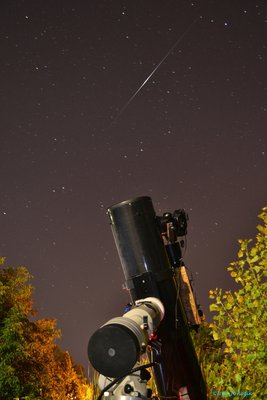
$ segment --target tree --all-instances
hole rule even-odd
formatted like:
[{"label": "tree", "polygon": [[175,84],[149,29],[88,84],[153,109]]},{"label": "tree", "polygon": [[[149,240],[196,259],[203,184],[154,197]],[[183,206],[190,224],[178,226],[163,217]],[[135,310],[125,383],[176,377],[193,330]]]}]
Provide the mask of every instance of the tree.
[{"label": "tree", "polygon": [[[33,308],[32,296],[33,288],[29,283],[31,276],[25,267],[14,268],[10,267],[2,268],[0,270],[0,396],[1,400],[22,399],[52,399],[65,400],[69,399],[84,400],[87,387],[84,376],[74,364],[68,352],[63,352],[55,342],[61,335],[60,330],[56,328],[56,321],[52,319],[43,319],[35,320],[31,317],[37,314]],[[4,259],[0,259],[0,264],[4,264]]]},{"label": "tree", "polygon": [[[27,320],[27,315],[34,315],[31,299],[32,287],[26,283],[30,276],[26,269],[21,267],[16,270],[9,268],[0,270],[0,390],[1,398],[14,398],[24,395],[24,389],[21,385],[20,373],[17,372],[19,364],[27,358],[27,344],[23,336],[24,326]],[[30,396],[36,393],[28,387],[26,390]],[[1,259],[2,265],[5,259]]]},{"label": "tree", "polygon": [[205,324],[200,328],[200,332],[194,335],[194,338],[202,368],[206,378],[210,398],[218,399],[218,394],[238,399],[243,398],[248,398],[259,399],[267,398],[267,298],[267,207],[264,207],[259,217],[264,223],[257,226],[258,233],[255,240],[239,240],[240,248],[238,252],[238,260],[230,264],[228,271],[239,287],[236,291],[223,291],[218,288],[210,291],[210,298],[214,301],[210,306],[210,310],[216,313],[211,324]]}]

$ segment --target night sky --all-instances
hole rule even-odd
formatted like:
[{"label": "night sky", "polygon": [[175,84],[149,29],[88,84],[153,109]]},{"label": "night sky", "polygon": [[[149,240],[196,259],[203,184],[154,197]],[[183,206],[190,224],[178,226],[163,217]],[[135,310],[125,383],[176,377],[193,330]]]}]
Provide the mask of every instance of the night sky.
[{"label": "night sky", "polygon": [[[151,197],[157,214],[183,207],[189,214],[189,225],[184,260],[193,275],[197,299],[210,319],[208,289],[234,287],[225,268],[237,257],[237,239],[255,237],[260,209],[266,205],[267,79],[267,6],[265,0],[203,0],[199,1],[171,0],[100,0],[74,1],[6,0],[1,2],[0,31],[1,126],[0,167],[1,186],[0,207],[0,255],[6,256],[9,264],[26,266],[34,277],[35,305],[41,317],[55,317],[63,334],[60,346],[69,350],[75,361],[87,366],[86,350],[89,337],[99,326],[112,317],[121,315],[129,297],[121,288],[124,279],[106,213],[108,206],[133,197],[147,195]],[[158,65],[155,71],[139,91],[141,86]]]}]

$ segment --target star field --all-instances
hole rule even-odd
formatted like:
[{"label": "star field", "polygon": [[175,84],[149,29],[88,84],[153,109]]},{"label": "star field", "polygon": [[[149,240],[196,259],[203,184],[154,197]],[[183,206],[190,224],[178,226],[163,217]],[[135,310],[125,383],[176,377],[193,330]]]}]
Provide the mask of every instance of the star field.
[{"label": "star field", "polygon": [[[267,62],[267,8],[264,1],[239,0],[222,2],[209,0],[195,1],[131,1],[93,0],[89,1],[15,1],[2,4],[0,41],[1,45],[1,136],[0,159],[1,188],[0,215],[1,230],[0,253],[12,265],[25,264],[34,277],[36,307],[41,316],[56,317],[63,334],[61,345],[70,352],[77,362],[87,365],[86,349],[89,336],[105,321],[122,313],[129,296],[121,288],[123,276],[105,210],[113,204],[135,196],[151,195],[157,214],[183,207],[189,214],[189,226],[184,260],[191,271],[198,301],[209,318],[208,291],[215,287],[232,288],[233,284],[226,271],[228,264],[236,258],[238,238],[252,237],[256,234],[257,215],[266,203]],[[176,42],[178,43],[130,102],[129,101]]]}]

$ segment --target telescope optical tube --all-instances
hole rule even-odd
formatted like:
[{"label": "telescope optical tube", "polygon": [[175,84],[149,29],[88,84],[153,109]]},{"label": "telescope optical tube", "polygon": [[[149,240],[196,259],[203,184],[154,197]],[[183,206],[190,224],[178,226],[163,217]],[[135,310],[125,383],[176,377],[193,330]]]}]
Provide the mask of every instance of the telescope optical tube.
[{"label": "telescope optical tube", "polygon": [[132,369],[141,356],[146,350],[149,340],[150,335],[154,333],[164,316],[164,308],[160,300],[157,298],[150,297],[136,302],[135,306],[121,317],[113,318],[106,323],[91,336],[88,346],[88,356],[91,363],[98,372],[106,377],[117,378],[130,373]]},{"label": "telescope optical tube", "polygon": [[126,282],[126,286],[133,302],[148,296],[156,297],[162,301],[165,311],[165,316],[159,327],[157,332],[160,344],[161,362],[160,368],[154,367],[153,373],[159,396],[178,396],[179,389],[186,386],[191,400],[206,400],[206,388],[190,334],[188,324],[175,280],[173,269],[171,268],[159,228],[157,224],[155,211],[150,197],[137,197],[112,206],[108,210],[112,230]]}]

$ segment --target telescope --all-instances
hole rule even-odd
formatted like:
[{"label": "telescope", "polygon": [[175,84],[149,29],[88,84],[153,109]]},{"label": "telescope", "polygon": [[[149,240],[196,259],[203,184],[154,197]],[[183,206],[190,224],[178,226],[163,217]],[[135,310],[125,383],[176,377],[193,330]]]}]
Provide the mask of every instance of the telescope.
[{"label": "telescope", "polygon": [[[199,324],[196,308],[192,306],[194,299],[182,258],[183,237],[187,234],[187,223],[188,217],[184,210],[177,210],[173,213],[165,213],[162,217],[156,216],[151,198],[144,196],[124,201],[109,208],[108,213],[112,231],[125,278],[125,286],[130,295],[131,305],[122,317],[113,318],[97,330],[88,341],[88,357],[93,367],[101,374],[102,388],[101,395],[113,400],[119,398],[123,400],[144,397],[148,398],[151,394],[143,388],[136,391],[137,382],[147,383],[148,377],[144,377],[144,368],[140,364],[140,357],[145,353],[147,354],[159,397],[189,400],[207,400],[206,387],[190,334],[190,328],[195,327]],[[110,382],[103,388],[103,382]],[[132,384],[127,383],[130,379]]]},{"label": "telescope", "polygon": [[110,320],[94,333],[90,339],[88,347],[90,360],[95,369],[105,376],[116,378],[126,375],[131,371],[133,367],[139,359],[141,354],[145,352],[150,339],[162,320],[164,315],[164,307],[160,300],[149,296],[148,298],[136,301],[134,306],[121,317],[117,317]]}]

